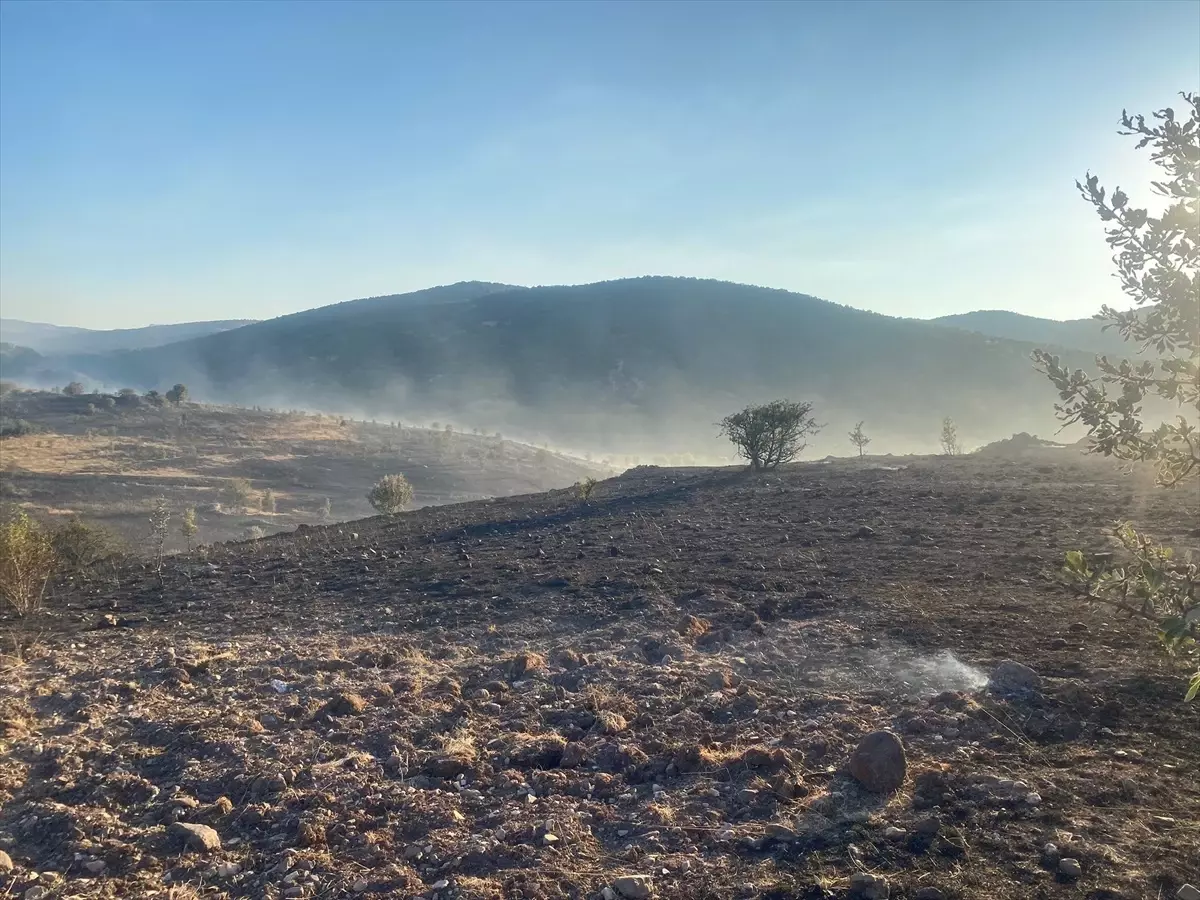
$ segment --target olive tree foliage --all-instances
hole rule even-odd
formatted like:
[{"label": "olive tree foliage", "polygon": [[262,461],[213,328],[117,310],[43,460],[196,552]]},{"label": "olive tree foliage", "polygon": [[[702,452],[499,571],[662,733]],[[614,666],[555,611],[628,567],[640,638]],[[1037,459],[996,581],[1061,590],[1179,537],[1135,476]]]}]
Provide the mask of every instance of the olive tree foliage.
[{"label": "olive tree foliage", "polygon": [[[1123,113],[1121,134],[1138,136],[1138,148],[1149,147],[1151,159],[1163,171],[1163,180],[1152,182],[1154,192],[1166,199],[1166,207],[1158,216],[1131,205],[1125,192],[1118,187],[1110,196],[1091,172],[1077,187],[1105,223],[1121,286],[1136,308],[1123,312],[1104,306],[1098,316],[1141,351],[1155,350],[1157,359],[1141,361],[1097,359],[1098,376],[1062,367],[1058,357],[1039,349],[1034,359],[1059,390],[1060,400],[1056,407],[1064,424],[1080,423],[1088,428],[1094,452],[1124,460],[1154,461],[1162,485],[1177,485],[1200,472],[1200,436],[1196,433],[1200,412],[1200,94],[1185,94],[1188,116],[1181,121],[1170,108],[1155,112],[1149,124],[1143,116]],[[1176,420],[1147,429],[1141,406],[1147,396],[1155,396],[1180,408]]]},{"label": "olive tree foliage", "polygon": [[760,406],[750,406],[739,412],[728,416],[719,423],[720,433],[730,439],[742,457],[749,461],[752,471],[772,469],[797,457],[805,448],[809,437],[819,432],[823,426],[812,416],[812,403],[777,400]]},{"label": "olive tree foliage", "polygon": [[373,508],[381,514],[394,515],[404,510],[411,504],[413,497],[413,488],[403,474],[391,474],[383,477],[376,483],[366,497]]},{"label": "olive tree foliage", "polygon": [[[1150,148],[1150,157],[1163,174],[1151,187],[1164,201],[1162,211],[1153,216],[1147,208],[1131,206],[1128,195],[1118,187],[1110,195],[1091,172],[1076,188],[1104,222],[1120,284],[1136,308],[1123,312],[1104,306],[1099,315],[1139,352],[1154,351],[1153,358],[1139,362],[1097,357],[1098,376],[1064,368],[1057,357],[1043,350],[1034,352],[1035,364],[1058,387],[1060,402],[1055,406],[1062,422],[1087,426],[1093,452],[1123,460],[1154,462],[1160,485],[1196,490],[1200,481],[1200,293],[1200,94],[1183,94],[1187,112],[1181,119],[1170,107],[1153,113],[1149,123],[1144,116],[1122,113],[1120,134],[1136,137],[1138,149]],[[1118,523],[1114,533],[1129,560],[1124,566],[1094,566],[1079,550],[1067,554],[1065,572],[1068,582],[1088,600],[1152,621],[1169,652],[1189,656],[1196,667],[1186,698],[1193,699],[1200,691],[1200,577],[1194,562],[1176,560],[1171,549],[1159,545],[1127,523]],[[1178,408],[1174,422],[1146,423],[1142,405],[1147,396]]]}]

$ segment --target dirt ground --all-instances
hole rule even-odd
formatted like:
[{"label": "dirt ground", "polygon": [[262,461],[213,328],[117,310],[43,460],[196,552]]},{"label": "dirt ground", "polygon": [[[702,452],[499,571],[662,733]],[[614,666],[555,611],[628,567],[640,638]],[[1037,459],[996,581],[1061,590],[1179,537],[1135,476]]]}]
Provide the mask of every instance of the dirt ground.
[{"label": "dirt ground", "polygon": [[[165,496],[173,508],[175,525],[186,507],[195,508],[201,543],[244,539],[252,527],[268,535],[296,525],[349,520],[373,514],[365,495],[381,476],[399,471],[413,483],[416,507],[565,487],[589,476],[613,472],[610,468],[498,437],[384,423],[361,422],[328,415],[191,404],[106,409],[95,394],[72,397],[46,392],[16,391],[0,399],[0,414],[34,423],[40,433],[0,439],[0,501],[19,504],[42,518],[61,521],[73,516],[113,529],[135,550],[149,541],[149,513],[158,496]],[[246,479],[252,492],[247,504],[232,502],[227,491],[233,479]],[[184,538],[172,527],[168,547],[185,550]],[[261,502],[267,489],[274,495],[274,510]]]},{"label": "dirt ground", "polygon": [[[1181,549],[1200,547],[1197,493],[1163,490],[1071,449],[1041,449],[1011,458],[883,458],[792,466],[757,478],[731,470],[636,469],[603,483],[589,506],[564,491],[424,509],[397,517],[314,528],[172,558],[161,575],[133,566],[111,582],[58,591],[49,614],[31,629],[0,620],[0,640],[15,648],[0,679],[0,843],[16,867],[0,879],[0,895],[22,897],[835,898],[839,897],[1137,900],[1173,897],[1184,882],[1200,883],[1200,704],[1182,704],[1188,671],[1160,654],[1145,626],[1113,618],[1072,598],[1053,580],[1065,550],[1111,551],[1106,528],[1127,517]],[[908,775],[895,793],[868,792],[846,770],[860,737],[881,728],[901,736]],[[1008,696],[988,691],[987,676],[1004,659],[1027,664],[1041,676],[1040,689]]]}]

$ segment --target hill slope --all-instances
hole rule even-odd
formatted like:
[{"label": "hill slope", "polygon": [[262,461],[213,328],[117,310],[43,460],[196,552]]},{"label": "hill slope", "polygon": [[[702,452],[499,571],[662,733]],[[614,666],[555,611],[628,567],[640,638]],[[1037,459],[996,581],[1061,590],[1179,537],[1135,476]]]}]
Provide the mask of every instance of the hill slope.
[{"label": "hill slope", "polygon": [[99,330],[61,326],[5,318],[0,320],[0,336],[4,341],[28,347],[44,355],[57,355],[83,353],[101,353],[146,348],[195,338],[240,327],[255,320],[230,320],[158,325],[129,329]]},{"label": "hill slope", "polygon": [[1067,348],[1098,354],[1128,356],[1133,350],[1114,329],[1104,330],[1102,323],[1094,319],[1056,320],[1028,316],[1005,310],[982,310],[940,317],[930,320],[935,323],[999,338],[1025,342],[1048,348]]},{"label": "hill slope", "polygon": [[[563,492],[441,507],[211,549],[102,580],[59,587],[47,616],[25,631],[0,611],[0,653],[36,634],[38,644],[0,680],[0,844],[12,855],[11,896],[49,884],[58,898],[171,897],[329,897],[565,900],[598,897],[624,876],[640,876],[652,900],[846,900],[868,896],[994,900],[1174,897],[1181,882],[1200,882],[1195,764],[1200,705],[1180,703],[1189,669],[1160,652],[1141,623],[1092,609],[1043,577],[1069,547],[1104,549],[1110,521],[1135,515],[1178,548],[1195,546],[1190,498],[1146,487],[1105,462],[1060,449],[1030,462],[926,458],[899,469],[847,462],[791,467],[763,479],[724,471],[640,469],[603,484],[589,507]],[[902,735],[908,763],[898,793],[870,793],[848,773],[847,759],[863,735],[880,728]],[[1008,657],[1041,674],[1037,692],[1005,696],[982,689],[987,672]],[[208,851],[187,850],[177,821],[210,828]],[[888,883],[888,893],[847,890],[865,870]],[[1078,881],[1055,876],[1060,855],[1081,861]]]},{"label": "hill slope", "polygon": [[1053,390],[1030,366],[1028,346],[923,322],[891,318],[784,291],[706,280],[650,277],[568,287],[509,288],[477,284],[455,285],[398,297],[343,303],[165,347],[105,357],[74,358],[71,365],[114,383],[160,388],[184,380],[198,396],[230,401],[352,410],[389,418],[441,417],[464,425],[608,449],[719,447],[711,423],[748,402],[783,396],[813,399],[830,429],[818,446],[844,451],[842,430],[860,419],[892,449],[932,448],[942,416],[954,416],[969,441],[980,443],[1015,432],[1053,430]]}]

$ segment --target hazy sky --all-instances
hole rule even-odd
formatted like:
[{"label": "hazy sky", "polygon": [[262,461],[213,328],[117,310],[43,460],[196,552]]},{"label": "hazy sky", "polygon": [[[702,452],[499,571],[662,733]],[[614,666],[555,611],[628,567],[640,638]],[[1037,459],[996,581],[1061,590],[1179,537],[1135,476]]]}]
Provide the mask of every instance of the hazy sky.
[{"label": "hazy sky", "polygon": [[52,2],[0,1],[0,310],[3,316],[97,327],[236,317],[268,317],[326,303],[472,279],[528,284],[575,283],[644,274],[693,275],[781,287],[887,313],[920,316],[997,307],[1059,318],[1089,315],[1103,302],[1120,302],[1099,225],[1072,185],[1089,167],[1139,196],[1150,168],[1114,130],[1121,108],[1149,112],[1200,86],[1200,1],[1171,2],[666,2],[396,3]]}]

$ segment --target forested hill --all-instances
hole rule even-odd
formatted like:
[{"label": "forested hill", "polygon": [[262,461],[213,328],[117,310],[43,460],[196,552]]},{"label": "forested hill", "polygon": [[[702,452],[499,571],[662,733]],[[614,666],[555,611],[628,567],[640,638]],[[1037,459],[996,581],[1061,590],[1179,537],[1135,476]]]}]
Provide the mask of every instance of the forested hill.
[{"label": "forested hill", "polygon": [[[242,403],[336,409],[411,421],[426,417],[518,435],[594,446],[715,447],[713,422],[746,402],[781,396],[814,400],[829,429],[816,446],[843,453],[841,430],[861,419],[881,438],[872,449],[932,448],[943,416],[955,417],[968,441],[984,442],[1017,431],[1052,432],[1054,391],[1029,363],[1031,346],[935,324],[868,313],[802,294],[710,280],[649,277],[575,286],[523,288],[471,282],[402,295],[342,303],[158,348],[69,360],[74,370],[106,384],[161,388],[182,380],[199,396]],[[1078,364],[1090,364],[1091,355],[1080,353]]]}]

